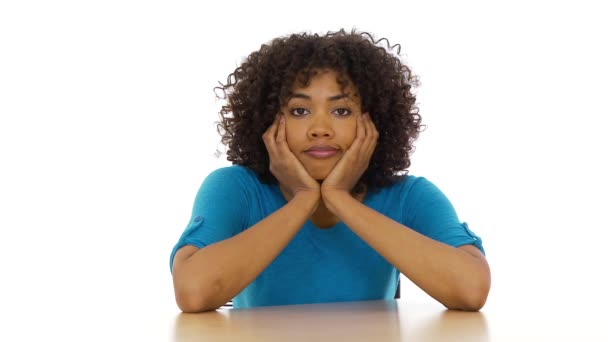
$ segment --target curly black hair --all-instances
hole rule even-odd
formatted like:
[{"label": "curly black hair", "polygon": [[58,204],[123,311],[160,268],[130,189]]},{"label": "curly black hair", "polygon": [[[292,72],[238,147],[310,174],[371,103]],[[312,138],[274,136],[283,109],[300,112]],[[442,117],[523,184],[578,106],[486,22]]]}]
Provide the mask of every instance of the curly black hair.
[{"label": "curly black hair", "polygon": [[[219,113],[221,121],[216,122],[222,143],[228,147],[227,160],[253,170],[262,183],[269,184],[278,184],[269,169],[269,156],[261,136],[273,121],[282,104],[289,98],[292,87],[296,81],[305,88],[317,69],[331,69],[339,74],[339,83],[343,90],[349,85],[347,79],[352,80],[361,100],[362,112],[368,112],[379,133],[377,145],[368,167],[355,187],[354,192],[373,191],[392,184],[407,175],[414,142],[423,128],[412,88],[419,85],[419,80],[399,58],[401,46],[398,44],[391,46],[386,38],[375,40],[371,34],[354,29],[349,33],[341,29],[336,32],[329,32],[323,36],[316,34],[300,33],[274,39],[249,55],[228,77],[227,82],[214,89],[223,92],[223,98],[228,100]],[[387,49],[379,44],[386,39]]]}]

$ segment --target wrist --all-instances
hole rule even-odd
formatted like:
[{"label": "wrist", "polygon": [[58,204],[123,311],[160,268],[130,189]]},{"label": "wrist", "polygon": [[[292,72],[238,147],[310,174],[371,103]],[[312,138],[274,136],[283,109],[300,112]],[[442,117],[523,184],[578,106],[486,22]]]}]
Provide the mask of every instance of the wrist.
[{"label": "wrist", "polygon": [[321,196],[324,203],[328,204],[332,205],[331,204],[344,199],[346,197],[352,197],[351,195],[348,191],[342,190],[337,190],[333,189],[335,190],[326,190],[321,192]]},{"label": "wrist", "polygon": [[320,191],[305,190],[299,191],[294,194],[293,200],[303,204],[312,212],[316,210],[320,202],[321,198]]},{"label": "wrist", "polygon": [[349,195],[350,197],[350,193],[348,191],[340,189],[324,189],[322,188],[320,192],[322,197],[325,199],[327,196],[327,198],[332,197],[336,197],[344,195]]}]

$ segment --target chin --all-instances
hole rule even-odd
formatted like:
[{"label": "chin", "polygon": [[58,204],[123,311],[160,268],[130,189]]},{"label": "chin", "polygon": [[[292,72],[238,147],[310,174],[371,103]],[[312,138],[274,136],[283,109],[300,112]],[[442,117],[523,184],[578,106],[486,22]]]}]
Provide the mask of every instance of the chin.
[{"label": "chin", "polygon": [[308,173],[312,176],[311,177],[320,182],[324,180],[327,176],[327,174],[323,174],[311,172]]},{"label": "chin", "polygon": [[306,170],[311,176],[311,177],[320,182],[327,178],[327,177],[332,170],[336,163],[334,162],[332,163],[325,163],[325,165],[304,165]]},{"label": "chin", "polygon": [[321,182],[325,179],[326,179],[329,173],[329,171],[319,171],[321,170],[314,172],[309,171],[309,173],[311,176],[311,177],[320,182]]}]

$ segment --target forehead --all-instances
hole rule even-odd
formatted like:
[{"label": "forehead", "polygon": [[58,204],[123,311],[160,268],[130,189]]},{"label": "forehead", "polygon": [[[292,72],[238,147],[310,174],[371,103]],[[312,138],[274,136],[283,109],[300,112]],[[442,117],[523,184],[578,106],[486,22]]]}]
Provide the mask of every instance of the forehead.
[{"label": "forehead", "polygon": [[344,73],[340,73],[334,70],[328,69],[315,69],[308,71],[302,71],[298,74],[291,87],[291,95],[298,93],[308,93],[316,90],[331,91],[333,95],[345,94],[353,98],[359,97],[358,96],[356,87],[348,75]]}]

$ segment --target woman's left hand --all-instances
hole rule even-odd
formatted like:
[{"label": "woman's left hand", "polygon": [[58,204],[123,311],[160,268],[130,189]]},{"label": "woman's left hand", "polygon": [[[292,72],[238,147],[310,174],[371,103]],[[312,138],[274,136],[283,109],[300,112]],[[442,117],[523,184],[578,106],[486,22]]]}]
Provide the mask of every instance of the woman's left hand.
[{"label": "woman's left hand", "polygon": [[321,188],[321,195],[324,197],[336,192],[343,192],[350,193],[367,168],[376,146],[379,134],[368,113],[363,113],[357,120],[357,131],[356,136],[352,144],[340,159],[329,174],[322,183]]}]

